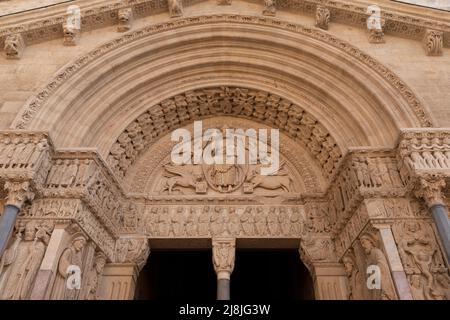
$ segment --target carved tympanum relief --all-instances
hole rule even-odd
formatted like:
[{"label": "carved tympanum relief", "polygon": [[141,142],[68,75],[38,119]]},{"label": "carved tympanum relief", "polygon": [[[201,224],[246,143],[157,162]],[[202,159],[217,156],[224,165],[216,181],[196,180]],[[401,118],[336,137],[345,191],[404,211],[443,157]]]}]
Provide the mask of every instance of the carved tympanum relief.
[{"label": "carved tympanum relief", "polygon": [[341,152],[334,139],[329,133],[326,128],[308,113],[304,111],[298,106],[278,96],[261,91],[243,88],[221,87],[186,92],[166,100],[151,108],[130,124],[113,145],[107,160],[114,172],[122,178],[126,175],[127,171],[137,158],[150,144],[169,131],[194,120],[214,116],[227,115],[246,118],[278,128],[292,138],[301,143],[315,156],[327,175],[332,174],[337,167],[339,160],[342,156]]}]

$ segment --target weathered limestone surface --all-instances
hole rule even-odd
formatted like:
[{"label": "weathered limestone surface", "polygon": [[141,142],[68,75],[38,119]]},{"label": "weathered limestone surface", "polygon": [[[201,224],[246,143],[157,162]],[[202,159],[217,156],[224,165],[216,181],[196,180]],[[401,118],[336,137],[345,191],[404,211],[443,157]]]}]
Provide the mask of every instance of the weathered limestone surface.
[{"label": "weathered limestone surface", "polygon": [[[245,241],[264,247],[266,241],[275,241],[280,248],[294,243],[312,278],[316,299],[450,300],[448,195],[450,191],[450,100],[450,17],[444,12],[414,7],[404,9],[415,18],[405,27],[398,3],[379,1],[384,16],[378,29],[368,31],[366,1],[354,1],[350,16],[348,5],[338,1],[325,5],[320,1],[311,0],[294,11],[288,1],[245,2],[240,0],[212,2],[174,0],[148,11],[150,0],[139,0],[127,5],[115,0],[73,1],[81,6],[83,21],[80,30],[64,19],[65,6],[49,1],[17,1],[19,11],[53,3],[46,12],[33,10],[0,18],[0,213],[2,254],[0,258],[0,299],[132,299],[141,269],[151,261],[151,246],[162,243],[167,247],[196,244],[212,250],[212,265],[217,275],[218,299],[229,300],[231,275],[235,267],[235,250]],[[179,166],[171,162],[171,132],[179,127],[193,133],[193,122],[202,120],[203,130],[233,128],[280,129],[280,170],[268,176],[262,175],[257,164],[211,165],[193,163]],[[373,287],[367,285],[374,271],[382,285]]]}]

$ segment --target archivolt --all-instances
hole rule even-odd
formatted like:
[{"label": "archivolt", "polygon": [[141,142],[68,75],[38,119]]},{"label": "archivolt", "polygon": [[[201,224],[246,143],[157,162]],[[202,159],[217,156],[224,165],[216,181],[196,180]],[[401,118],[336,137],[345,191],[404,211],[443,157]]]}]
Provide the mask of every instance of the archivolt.
[{"label": "archivolt", "polygon": [[[147,124],[165,123],[160,127],[141,135],[154,139],[160,130],[169,130],[187,121],[218,114],[230,114],[255,119],[280,127],[309,147],[319,160],[327,174],[332,173],[340,156],[348,147],[366,145],[377,146],[394,145],[400,128],[431,125],[431,120],[412,91],[387,68],[356,48],[323,31],[269,18],[232,15],[218,15],[178,19],[133,31],[105,44],[63,68],[48,85],[29,100],[13,124],[14,129],[50,130],[58,147],[98,147],[101,154],[110,158],[110,162],[122,176],[127,163],[132,164],[141,146],[134,129],[145,118],[152,120]],[[190,93],[205,89],[202,97],[207,100],[219,98],[219,102],[209,103],[206,113],[190,111],[196,104],[188,101]],[[117,142],[126,137],[137,140],[123,152],[129,157],[124,166],[117,164]],[[303,135],[301,122],[296,130],[291,127],[295,122],[309,121],[319,129]],[[249,108],[236,112],[236,101],[247,103]],[[172,107],[178,109],[175,118],[171,118]],[[227,100],[231,103],[232,111],[226,111]],[[207,90],[218,91],[208,98]],[[273,114],[265,114],[263,109],[270,109]]]}]

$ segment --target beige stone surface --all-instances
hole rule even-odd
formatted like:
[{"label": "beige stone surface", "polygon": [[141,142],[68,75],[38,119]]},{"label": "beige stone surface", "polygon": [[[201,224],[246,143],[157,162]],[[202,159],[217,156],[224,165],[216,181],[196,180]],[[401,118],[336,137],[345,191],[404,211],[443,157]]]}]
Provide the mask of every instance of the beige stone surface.
[{"label": "beige stone surface", "polygon": [[[365,24],[367,1],[335,1],[317,9],[318,0],[309,0],[294,11],[292,2],[256,2],[233,0],[231,5],[219,5],[214,1],[169,1],[170,8],[158,6],[151,14],[147,7],[152,0],[138,0],[131,6],[113,0],[75,1],[85,15],[80,32],[65,21],[65,5],[42,1],[15,1],[0,21],[0,214],[7,203],[22,209],[4,255],[0,259],[0,292],[5,299],[133,299],[140,271],[151,261],[150,244],[167,249],[206,248],[212,250],[211,266],[221,280],[230,280],[235,266],[235,250],[248,247],[270,249],[297,248],[301,260],[309,270],[316,299],[450,299],[450,275],[444,240],[427,209],[435,204],[445,205],[444,197],[450,193],[450,16],[447,12],[379,0],[385,19],[375,32],[369,33]],[[267,177],[259,173],[255,164],[191,164],[176,166],[171,159],[173,129],[183,128],[192,133],[194,121],[201,121],[204,128],[280,129],[280,170]],[[381,270],[381,288],[367,287],[368,268],[376,266]],[[80,291],[66,287],[79,270]],[[0,1],[0,11],[11,3]],[[39,11],[32,8],[55,4]],[[13,283],[25,284],[20,291]]]}]

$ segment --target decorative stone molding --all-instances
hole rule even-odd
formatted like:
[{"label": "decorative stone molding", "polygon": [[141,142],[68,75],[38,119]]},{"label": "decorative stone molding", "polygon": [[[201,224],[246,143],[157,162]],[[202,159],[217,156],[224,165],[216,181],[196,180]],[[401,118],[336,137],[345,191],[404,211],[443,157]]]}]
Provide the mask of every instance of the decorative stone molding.
[{"label": "decorative stone molding", "polygon": [[425,31],[424,44],[425,50],[427,55],[430,56],[440,56],[444,53],[442,52],[444,35],[442,31],[431,30],[427,30]]},{"label": "decorative stone molding", "polygon": [[311,272],[314,270],[314,265],[321,263],[337,262],[336,252],[334,242],[329,236],[309,235],[300,241],[299,253],[302,260]]},{"label": "decorative stone molding", "polygon": [[213,260],[213,265],[218,279],[225,279],[229,280],[234,268],[235,258],[235,247],[236,243],[234,238],[213,238],[212,242]]},{"label": "decorative stone molding", "polygon": [[20,59],[22,56],[25,49],[25,43],[21,34],[11,34],[6,37],[4,43],[4,47],[5,55],[7,59]]},{"label": "decorative stone molding", "polygon": [[43,184],[49,168],[51,152],[51,141],[46,133],[32,132],[24,132],[2,131],[0,133],[0,180],[23,181],[21,180],[34,181],[38,186]]},{"label": "decorative stone molding", "polygon": [[305,35],[336,47],[350,55],[378,73],[397,90],[399,95],[404,99],[416,115],[422,126],[430,126],[432,123],[427,113],[420,102],[409,87],[387,68],[371,57],[357,49],[357,48],[337,38],[318,29],[314,29],[308,28],[288,22],[276,20],[269,18],[261,19],[257,17],[249,16],[225,15],[215,15],[211,16],[206,16],[182,19],[176,21],[176,23],[163,23],[152,25],[140,30],[134,31],[120,38],[110,41],[66,66],[50,82],[46,87],[42,89],[31,99],[27,103],[12,125],[13,128],[20,129],[25,129],[53,92],[78,71],[92,61],[116,48],[141,38],[164,31],[185,26],[208,23],[221,22],[274,26]]},{"label": "decorative stone molding", "polygon": [[276,14],[276,0],[264,0],[264,4],[263,15],[268,16],[275,16]]},{"label": "decorative stone molding", "polygon": [[150,253],[149,241],[145,238],[122,237],[117,240],[115,248],[115,263],[122,263],[120,264],[128,263],[135,264],[139,271],[143,268],[145,264]]},{"label": "decorative stone molding", "polygon": [[129,31],[132,27],[133,21],[134,19],[133,10],[131,7],[129,8],[118,9],[118,19],[119,23],[117,29],[118,32],[125,32]]},{"label": "decorative stone molding", "polygon": [[168,0],[167,3],[168,3],[169,13],[171,18],[174,18],[179,17],[183,15],[183,4],[181,0]]},{"label": "decorative stone molding", "polygon": [[263,91],[244,88],[222,87],[216,87],[200,90],[190,91],[163,101],[142,114],[125,129],[112,147],[107,160],[113,170],[118,177],[124,177],[128,169],[136,160],[141,153],[154,141],[174,128],[190,121],[214,115],[231,115],[250,119],[276,126],[294,139],[299,140],[317,159],[328,175],[332,175],[336,169],[342,154],[335,140],[323,125],[308,113],[295,104],[280,97]]},{"label": "decorative stone molding", "polygon": [[45,199],[36,199],[33,203],[29,213],[27,214],[21,214],[21,217],[36,219],[48,219],[53,221],[70,222],[74,222],[106,255],[111,262],[113,258],[116,234],[107,229],[80,199],[47,198]]},{"label": "decorative stone molding", "polygon": [[[142,220],[145,234],[150,238],[209,238],[214,237],[255,238],[259,237],[272,238],[300,238],[305,232],[305,220],[303,208],[296,206],[241,206],[229,205],[193,206],[189,205],[177,206],[168,206],[148,206]],[[314,221],[318,219],[318,214]]]},{"label": "decorative stone molding", "polygon": [[327,30],[328,30],[328,26],[330,21],[331,15],[330,10],[324,6],[318,5],[316,9],[315,20],[315,26],[322,29]]},{"label": "decorative stone molding", "polygon": [[217,0],[217,5],[230,5],[232,4],[232,0]]},{"label": "decorative stone molding", "polygon": [[[83,26],[84,30],[91,30],[113,24],[117,17],[117,10],[131,6],[139,18],[162,12],[167,9],[167,3],[154,0],[132,0],[134,2],[114,1],[82,10]],[[390,34],[420,40],[422,39],[426,29],[440,30],[446,34],[450,32],[450,24],[444,22],[440,19],[425,18],[412,12],[405,13],[404,6],[400,12],[391,6],[390,10],[383,8],[383,15],[386,19],[386,31]],[[365,28],[366,13],[367,5],[356,3],[349,4],[348,2],[334,1],[324,3],[324,0],[309,0],[305,1],[293,0],[279,0],[278,7],[283,10],[293,10],[307,15],[314,16],[316,7],[325,4],[333,13],[333,19],[339,23]],[[27,43],[33,43],[61,37],[60,26],[65,21],[65,11],[62,10],[52,16],[36,20],[25,24],[18,21],[18,24],[8,26],[0,30],[0,45],[2,45],[5,37],[18,31],[22,32]],[[449,48],[450,42],[445,41],[444,45]],[[185,5],[189,5],[196,2],[187,1]]]},{"label": "decorative stone molding", "polygon": [[122,188],[108,168],[95,151],[78,149],[73,151],[59,151],[52,160],[53,165],[47,177],[44,190],[42,192],[45,197],[49,197],[76,198],[84,200],[89,209],[96,214],[100,222],[104,224],[107,229],[116,234],[118,229],[123,223],[123,218],[120,214],[119,209],[123,196]]},{"label": "decorative stone molding", "polygon": [[446,185],[446,181],[442,178],[428,179],[423,178],[419,178],[419,184],[416,189],[415,194],[418,198],[423,198],[430,209],[433,206],[438,204],[445,205],[443,198],[443,189]]},{"label": "decorative stone molding", "polygon": [[328,191],[327,198],[329,205],[330,217],[330,221],[333,226],[332,231],[335,235],[339,234],[359,205],[364,198],[375,197],[392,197],[403,196],[407,191],[404,183],[398,171],[397,161],[394,152],[387,150],[356,149],[350,151],[342,163],[338,175]]},{"label": "decorative stone molding", "polygon": [[400,166],[400,171],[402,178],[407,184],[409,189],[416,189],[419,182],[419,188],[421,183],[416,180],[421,177],[427,179],[435,180],[437,178],[450,178],[450,131],[443,129],[433,129],[428,131],[420,130],[404,130],[401,134],[397,154],[398,159]]},{"label": "decorative stone molding", "polygon": [[21,182],[5,181],[4,187],[8,192],[6,201],[6,205],[13,205],[20,209],[26,201],[32,201],[34,197],[34,193],[30,192],[30,182],[26,181],[25,182]]}]

